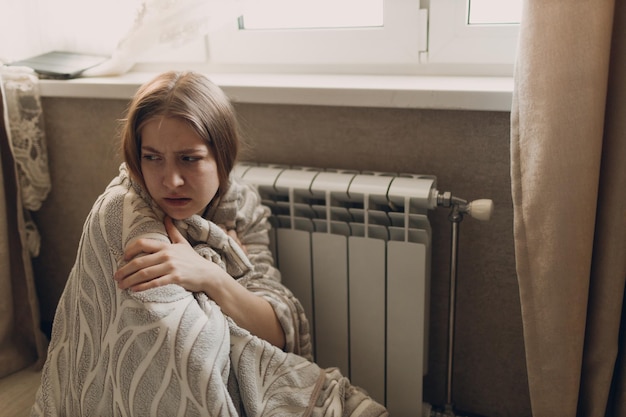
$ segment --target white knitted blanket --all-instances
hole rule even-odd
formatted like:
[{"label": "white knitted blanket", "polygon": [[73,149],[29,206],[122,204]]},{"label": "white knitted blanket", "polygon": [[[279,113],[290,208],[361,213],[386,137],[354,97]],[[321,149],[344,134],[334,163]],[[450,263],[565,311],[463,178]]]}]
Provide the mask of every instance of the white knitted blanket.
[{"label": "white knitted blanket", "polygon": [[[386,410],[354,386],[335,369],[322,369],[302,356],[281,350],[247,332],[222,313],[219,306],[202,293],[191,293],[178,286],[171,285],[135,293],[119,289],[112,277],[121,261],[124,248],[133,238],[146,237],[169,241],[162,222],[163,214],[140,189],[129,180],[122,165],[120,173],[96,202],[85,223],[76,261],[58,306],[42,380],[31,415],[58,416],[377,416],[387,415]],[[289,300],[281,308],[301,310],[287,290],[264,276],[271,268],[256,268],[239,247],[218,225],[199,216],[175,224],[200,254],[218,263],[242,283],[268,296],[286,330],[288,349],[308,356],[307,339],[300,336],[303,331],[285,325],[287,313],[281,313],[279,299]],[[234,212],[233,222],[253,216],[246,208],[257,204],[243,204]],[[241,185],[234,183],[235,195],[230,201],[241,201]]]}]

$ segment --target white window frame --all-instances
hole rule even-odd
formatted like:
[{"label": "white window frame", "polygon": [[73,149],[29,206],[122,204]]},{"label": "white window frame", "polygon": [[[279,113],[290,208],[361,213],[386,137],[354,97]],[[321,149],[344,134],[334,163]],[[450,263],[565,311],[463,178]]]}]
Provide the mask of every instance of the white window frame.
[{"label": "white window frame", "polygon": [[386,0],[384,4],[385,26],[380,28],[273,30],[240,30],[236,21],[222,30],[210,33],[207,40],[207,68],[214,71],[231,72],[386,74],[423,75],[512,76],[520,25],[467,25],[468,0],[429,0],[390,0]]},{"label": "white window frame", "polygon": [[427,54],[423,54],[423,61],[432,67],[453,68],[454,72],[470,75],[512,75],[516,52],[519,29],[519,25],[510,24],[504,25],[467,25],[467,13],[469,5],[469,0],[431,0],[429,10],[429,27],[428,50]]},{"label": "white window frame", "polygon": [[260,30],[239,30],[237,22],[220,31],[210,33],[208,37],[208,61],[211,68],[235,71],[244,68],[248,71],[253,70],[281,72],[384,73],[405,72],[419,65],[420,51],[426,49],[426,12],[420,9],[420,0],[385,0],[384,5],[384,27],[341,29]]}]

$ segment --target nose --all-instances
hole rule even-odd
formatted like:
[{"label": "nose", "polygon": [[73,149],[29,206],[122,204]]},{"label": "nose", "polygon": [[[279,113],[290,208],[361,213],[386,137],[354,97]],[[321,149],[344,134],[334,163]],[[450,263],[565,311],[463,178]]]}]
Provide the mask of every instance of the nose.
[{"label": "nose", "polygon": [[176,164],[172,163],[167,163],[165,166],[163,176],[163,185],[169,189],[174,189],[184,184],[184,179],[181,173]]}]

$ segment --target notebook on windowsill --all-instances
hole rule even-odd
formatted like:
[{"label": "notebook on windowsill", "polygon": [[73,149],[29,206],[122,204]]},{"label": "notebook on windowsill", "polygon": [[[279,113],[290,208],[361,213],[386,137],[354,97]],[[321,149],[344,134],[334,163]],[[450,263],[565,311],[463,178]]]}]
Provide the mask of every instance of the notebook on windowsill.
[{"label": "notebook on windowsill", "polygon": [[110,57],[106,56],[71,52],[59,51],[53,51],[11,63],[8,65],[30,67],[43,78],[66,79],[75,78],[79,76],[86,70],[96,66],[106,61]]}]

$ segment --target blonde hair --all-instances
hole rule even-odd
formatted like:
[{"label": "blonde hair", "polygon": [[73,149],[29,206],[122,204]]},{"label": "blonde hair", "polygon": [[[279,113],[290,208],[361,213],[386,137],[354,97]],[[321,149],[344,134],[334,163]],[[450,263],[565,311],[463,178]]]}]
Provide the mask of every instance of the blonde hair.
[{"label": "blonde hair", "polygon": [[157,116],[178,118],[188,123],[207,144],[213,153],[217,164],[220,189],[215,197],[219,198],[228,187],[230,172],[235,164],[239,148],[239,133],[235,113],[230,101],[223,91],[202,74],[191,72],[168,71],[159,75],[139,88],[129,105],[126,117],[123,121],[121,136],[121,151],[131,177],[145,187],[141,166],[141,130],[149,120]]}]

